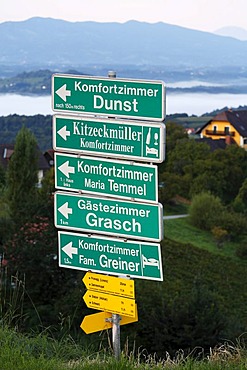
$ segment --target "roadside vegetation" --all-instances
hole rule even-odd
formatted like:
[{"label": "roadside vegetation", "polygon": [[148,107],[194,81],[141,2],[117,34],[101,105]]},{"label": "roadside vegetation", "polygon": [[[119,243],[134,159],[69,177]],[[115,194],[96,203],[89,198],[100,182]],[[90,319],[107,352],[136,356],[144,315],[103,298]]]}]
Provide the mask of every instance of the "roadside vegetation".
[{"label": "roadside vegetation", "polygon": [[104,370],[132,370],[136,369],[145,370],[153,369],[186,370],[242,370],[246,369],[246,349],[240,346],[234,346],[230,343],[226,342],[218,347],[212,348],[209,355],[202,360],[203,350],[202,348],[198,359],[193,357],[193,353],[186,356],[182,351],[178,352],[172,359],[167,353],[165,358],[160,359],[153,355],[153,356],[139,352],[135,353],[132,352],[128,353],[122,352],[120,359],[115,359],[109,350],[102,349],[95,353],[78,345],[69,339],[57,341],[44,334],[35,336],[29,336],[18,333],[14,330],[0,327],[0,342],[1,346],[0,357],[1,370],[41,370]]},{"label": "roadside vegetation", "polygon": [[54,172],[52,168],[46,175],[41,188],[37,187],[36,139],[31,130],[23,126],[16,137],[14,152],[7,170],[0,168],[0,340],[1,349],[0,358],[1,369],[92,369],[148,369],[152,368],[183,369],[247,369],[246,340],[247,314],[246,310],[247,290],[247,222],[246,218],[247,202],[247,152],[235,146],[211,152],[208,146],[188,138],[182,127],[172,122],[167,122],[167,152],[166,161],[159,165],[159,200],[163,205],[165,214],[188,214],[186,218],[165,220],[165,237],[161,244],[162,251],[164,282],[135,279],[138,322],[121,327],[121,343],[122,353],[120,361],[116,361],[112,355],[110,334],[106,331],[87,336],[79,327],[83,317],[94,312],[87,308],[82,298],[85,291],[82,281],[84,274],[75,270],[59,268],[57,262],[57,233],[53,221]]}]

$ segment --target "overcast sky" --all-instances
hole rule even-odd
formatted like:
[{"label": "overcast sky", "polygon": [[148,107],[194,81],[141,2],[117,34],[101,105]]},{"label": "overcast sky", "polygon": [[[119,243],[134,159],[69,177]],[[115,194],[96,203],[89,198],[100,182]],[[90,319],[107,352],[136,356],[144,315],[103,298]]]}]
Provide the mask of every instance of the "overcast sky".
[{"label": "overcast sky", "polygon": [[128,20],[135,20],[144,21],[152,23],[159,21],[194,29],[212,32],[224,26],[232,26],[241,27],[247,29],[247,0],[0,0],[0,23],[6,21],[18,21],[27,19],[35,16],[48,17],[73,21],[121,22],[125,22]]}]

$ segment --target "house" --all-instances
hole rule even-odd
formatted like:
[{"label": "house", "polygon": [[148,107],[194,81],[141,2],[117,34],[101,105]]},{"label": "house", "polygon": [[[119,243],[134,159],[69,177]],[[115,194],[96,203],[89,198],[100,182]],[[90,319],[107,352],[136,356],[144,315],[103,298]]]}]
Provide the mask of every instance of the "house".
[{"label": "house", "polygon": [[239,146],[247,150],[247,110],[227,110],[223,112],[218,114],[214,118],[210,120],[202,127],[197,130],[195,134],[200,134],[200,138],[210,138],[214,140],[224,139],[227,144],[230,144],[234,142]]},{"label": "house", "polygon": [[[6,171],[8,164],[9,160],[11,160],[11,157],[14,151],[14,144],[0,144],[0,164]],[[42,153],[39,148],[37,148],[38,152],[38,182],[37,186],[41,187],[41,182],[45,174],[50,168],[50,166],[45,157]]]}]

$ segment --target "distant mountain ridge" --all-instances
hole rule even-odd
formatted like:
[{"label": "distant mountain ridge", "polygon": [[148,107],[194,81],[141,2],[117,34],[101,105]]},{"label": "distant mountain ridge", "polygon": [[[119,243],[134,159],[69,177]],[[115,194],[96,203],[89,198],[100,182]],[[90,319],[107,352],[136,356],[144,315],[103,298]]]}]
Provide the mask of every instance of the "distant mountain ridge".
[{"label": "distant mountain ridge", "polygon": [[240,27],[236,27],[231,26],[227,27],[223,27],[219,29],[214,32],[215,34],[223,36],[232,37],[238,39],[238,40],[247,41],[247,29],[242,28]]},{"label": "distant mountain ridge", "polygon": [[161,22],[153,24],[135,21],[130,21],[122,23],[73,22],[49,18],[32,18],[25,21],[17,22],[5,22],[0,24],[0,38],[1,42],[0,61],[0,67],[17,65],[25,67],[33,66],[41,68],[76,68],[89,65],[94,66],[102,65],[107,66],[160,66],[164,68],[182,69],[189,68],[219,68],[224,67],[242,69],[243,73],[247,71],[247,41],[242,41],[227,37],[219,36],[212,33],[197,31]]}]

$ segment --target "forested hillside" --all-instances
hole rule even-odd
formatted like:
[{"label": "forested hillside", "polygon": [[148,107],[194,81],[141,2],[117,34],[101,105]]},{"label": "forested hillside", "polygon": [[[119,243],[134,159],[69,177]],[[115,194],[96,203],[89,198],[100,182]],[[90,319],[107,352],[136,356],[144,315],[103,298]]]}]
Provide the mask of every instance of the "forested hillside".
[{"label": "forested hillside", "polygon": [[[238,83],[235,80],[231,81],[227,84],[220,84],[215,83],[219,77],[220,72],[205,72],[204,76],[198,76],[199,82],[195,87],[170,86],[169,82],[180,78],[186,80],[190,81],[191,78],[189,70],[184,72],[185,76],[182,74],[176,71],[176,73],[167,71],[164,75],[158,72],[152,71],[152,67],[147,67],[150,69],[143,71],[133,68],[124,70],[122,66],[118,66],[116,69],[118,70],[119,77],[124,78],[131,76],[131,78],[153,80],[154,78],[162,80],[166,83],[166,90],[169,92],[197,93],[195,92],[220,93],[228,93],[237,94],[246,92],[245,78],[242,76],[243,80]],[[0,78],[0,93],[12,93],[28,95],[30,94],[39,95],[51,95],[51,78],[53,73],[61,71],[57,70],[41,69],[38,70],[23,72],[11,77]],[[68,70],[66,69],[61,72],[65,74],[80,75],[88,75],[89,73],[84,71],[86,69],[74,70]],[[202,83],[200,85],[200,80],[205,81],[209,79],[214,78],[214,83],[206,85]],[[107,76],[107,68],[98,71],[98,75]],[[224,81],[227,77],[227,72],[225,77],[224,72],[221,77]],[[159,76],[154,77],[156,72]]]},{"label": "forested hillside", "polygon": [[[245,343],[245,334],[247,322],[246,308],[247,262],[246,235],[247,225],[246,215],[247,205],[247,151],[235,145],[211,152],[208,145],[189,138],[181,125],[167,121],[166,160],[159,167],[159,201],[163,204],[165,215],[168,210],[175,211],[181,199],[186,205],[189,216],[185,222],[193,226],[193,230],[185,225],[180,232],[185,236],[189,229],[193,231],[185,241],[172,233],[170,221],[165,223],[164,238],[161,244],[164,276],[164,282],[135,280],[139,321],[121,328],[123,345],[127,340],[130,347],[145,348],[146,352],[163,357],[168,352],[174,354],[181,349],[188,355],[194,348],[203,348],[206,354],[216,345],[227,339],[235,343],[238,339]],[[22,117],[21,127],[15,139],[15,149],[8,166],[7,173],[0,167],[0,247],[1,263],[0,276],[2,283],[0,287],[0,320],[6,320],[9,325],[26,332],[52,331],[53,337],[62,338],[66,333],[86,346],[90,342],[93,349],[98,350],[99,342],[108,343],[107,333],[87,335],[81,331],[80,324],[84,316],[93,313],[81,299],[86,290],[81,280],[84,273],[75,270],[58,267],[58,252],[57,231],[54,226],[54,172],[53,168],[46,174],[41,188],[37,188],[37,165],[35,160],[36,134],[23,125],[34,119]],[[47,116],[47,130],[51,130],[51,117]],[[40,123],[34,131],[41,127],[44,117],[36,116]],[[206,235],[210,243],[206,248],[202,236]],[[10,127],[18,128],[16,123]]]},{"label": "forested hillside", "polygon": [[0,144],[11,144],[15,142],[16,136],[20,129],[24,126],[29,129],[35,135],[38,144],[41,150],[45,151],[52,148],[52,115],[43,116],[45,115],[37,115],[31,116],[19,115],[13,114],[15,115],[3,116],[0,117]]}]

